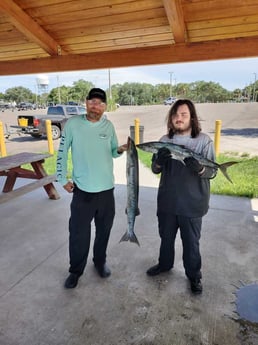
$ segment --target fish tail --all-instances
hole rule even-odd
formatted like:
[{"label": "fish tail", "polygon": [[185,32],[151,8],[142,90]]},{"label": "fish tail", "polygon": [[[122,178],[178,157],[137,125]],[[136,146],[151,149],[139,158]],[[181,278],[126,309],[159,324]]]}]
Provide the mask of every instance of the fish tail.
[{"label": "fish tail", "polygon": [[235,164],[239,163],[240,162],[232,161],[230,162],[223,163],[219,165],[219,168],[225,177],[232,183],[233,183],[229,176],[227,172],[227,168]]},{"label": "fish tail", "polygon": [[122,237],[119,242],[119,243],[125,241],[130,241],[130,242],[138,244],[138,246],[140,246],[139,242],[135,234],[136,233],[133,233],[131,234],[127,231]]}]

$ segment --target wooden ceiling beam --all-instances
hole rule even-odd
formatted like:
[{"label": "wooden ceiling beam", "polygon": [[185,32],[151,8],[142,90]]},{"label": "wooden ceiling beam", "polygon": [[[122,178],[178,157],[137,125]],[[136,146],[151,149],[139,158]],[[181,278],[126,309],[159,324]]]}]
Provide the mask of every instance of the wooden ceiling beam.
[{"label": "wooden ceiling beam", "polygon": [[11,23],[24,35],[30,40],[36,43],[51,56],[61,55],[61,53],[65,53],[61,49],[58,43],[40,26],[24,11],[12,0],[0,0],[0,10],[4,12],[8,16]]},{"label": "wooden ceiling beam", "polygon": [[163,2],[166,14],[176,43],[182,43],[186,41],[186,30],[184,21],[184,17],[181,2],[181,0],[163,0]]},{"label": "wooden ceiling beam", "polygon": [[0,62],[0,75],[8,75],[59,72],[81,70],[86,70],[147,65],[163,64],[226,59],[254,57],[258,57],[258,37],[253,37],[249,38],[244,38],[223,40],[195,43],[179,44],[155,47],[151,47],[119,50],[113,51],[84,54],[70,55],[37,59],[21,60],[5,62]]}]

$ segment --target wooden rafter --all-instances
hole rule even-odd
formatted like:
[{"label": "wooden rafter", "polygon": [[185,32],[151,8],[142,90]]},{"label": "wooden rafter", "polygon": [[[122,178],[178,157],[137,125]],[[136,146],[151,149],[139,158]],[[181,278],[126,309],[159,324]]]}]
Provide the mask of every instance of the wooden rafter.
[{"label": "wooden rafter", "polygon": [[61,49],[58,43],[40,26],[24,11],[12,0],[0,0],[0,10],[4,12],[8,16],[11,23],[24,35],[30,40],[36,43],[51,56],[60,55],[61,53]]},{"label": "wooden rafter", "polygon": [[[210,1],[202,0],[53,0],[0,0],[0,74],[5,75],[36,73],[122,67],[157,64],[237,58],[258,57],[258,0],[214,0]],[[62,54],[59,53],[62,46]]]},{"label": "wooden rafter", "polygon": [[[84,70],[133,66],[182,62],[214,60],[236,58],[241,58],[258,56],[258,37],[252,38],[232,39],[220,41],[215,41],[203,43],[182,44],[154,47],[130,49],[121,50],[96,53],[70,55],[30,60],[24,60],[4,62],[0,62],[0,75],[11,75],[27,73],[34,73],[63,71]],[[20,68],[22,63],[23,69]]]},{"label": "wooden rafter", "polygon": [[174,39],[176,43],[181,43],[185,42],[186,38],[185,36],[186,34],[186,30],[184,21],[184,17],[181,2],[181,0],[163,0],[163,2],[167,17],[173,34]]}]

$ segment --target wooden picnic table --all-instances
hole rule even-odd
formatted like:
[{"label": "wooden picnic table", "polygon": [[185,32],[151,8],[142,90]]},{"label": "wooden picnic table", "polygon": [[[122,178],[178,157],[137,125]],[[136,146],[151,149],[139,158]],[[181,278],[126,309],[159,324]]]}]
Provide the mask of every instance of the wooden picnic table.
[{"label": "wooden picnic table", "polygon": [[[59,194],[53,184],[56,179],[56,175],[48,175],[43,166],[44,160],[52,155],[50,154],[33,153],[27,152],[24,152],[0,158],[0,176],[7,176],[4,186],[0,195],[0,204],[10,200],[15,197],[20,196],[26,193],[30,192],[39,187],[44,187],[44,188],[50,199],[56,200],[60,198]],[[36,180],[35,181],[15,189],[14,188],[15,183],[17,178],[30,179]],[[20,167],[25,164],[30,164],[34,170],[27,169]]]}]

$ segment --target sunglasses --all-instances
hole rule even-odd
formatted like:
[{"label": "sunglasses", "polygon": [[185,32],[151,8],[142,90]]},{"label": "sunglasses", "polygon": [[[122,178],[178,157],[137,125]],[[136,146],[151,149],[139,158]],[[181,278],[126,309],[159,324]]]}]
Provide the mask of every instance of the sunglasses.
[{"label": "sunglasses", "polygon": [[104,102],[93,100],[89,100],[87,101],[89,105],[102,106],[106,105],[105,104]]}]

